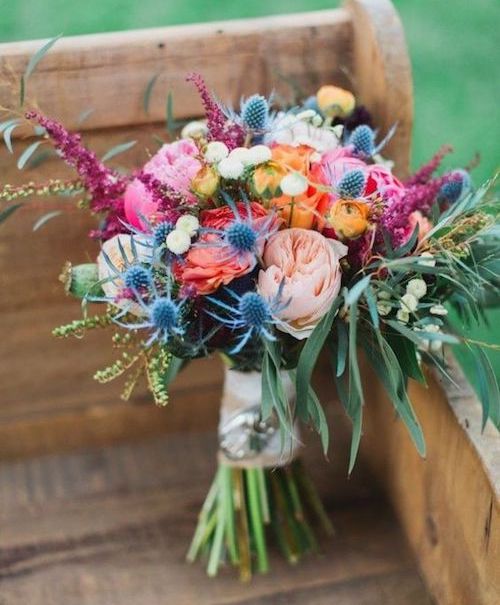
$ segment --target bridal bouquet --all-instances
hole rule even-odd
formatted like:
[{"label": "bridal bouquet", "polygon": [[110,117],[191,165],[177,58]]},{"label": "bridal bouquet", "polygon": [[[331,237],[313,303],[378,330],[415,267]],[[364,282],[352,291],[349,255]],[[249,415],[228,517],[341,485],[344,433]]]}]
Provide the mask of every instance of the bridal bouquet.
[{"label": "bridal bouquet", "polygon": [[[128,174],[111,168],[83,145],[80,137],[35,109],[1,124],[6,144],[12,152],[11,131],[26,120],[34,125],[34,135],[51,141],[60,157],[77,171],[76,180],[0,188],[0,200],[16,200],[32,194],[77,194],[80,205],[100,218],[99,227],[89,235],[103,244],[94,263],[64,267],[61,278],[67,291],[83,300],[84,317],[54,331],[57,336],[81,335],[88,329],[109,327],[119,358],[94,376],[101,383],[126,375],[123,397],[127,399],[143,376],[158,406],[168,403],[168,385],[187,361],[219,352],[227,367],[220,419],[218,472],[201,511],[188,559],[207,555],[209,575],[215,575],[223,560],[238,566],[242,577],[268,569],[266,540],[269,528],[290,563],[317,547],[313,520],[328,534],[333,528],[300,461],[300,424],[315,428],[326,453],[329,443],[326,416],[310,381],[321,350],[330,357],[333,384],[352,424],[351,471],[359,448],[365,399],[358,359],[360,351],[374,368],[421,455],[425,454],[425,440],[407,393],[408,378],[425,383],[424,362],[447,374],[443,344],[465,343],[475,353],[485,418],[500,423],[498,386],[481,344],[469,339],[447,320],[450,307],[457,309],[465,323],[479,319],[482,306],[499,291],[497,206],[488,185],[475,190],[465,169],[435,174],[448,148],[444,148],[410,178],[402,182],[391,172],[391,163],[381,156],[390,131],[382,141],[369,115],[350,92],[328,84],[293,108],[275,108],[272,100],[256,94],[242,100],[237,111],[226,107],[214,97],[198,74],[187,77],[197,88],[206,112],[205,120],[187,123],[178,139],[161,145],[140,168]],[[102,303],[102,313],[91,315],[87,303]],[[20,162],[25,164],[32,149],[28,148]],[[123,145],[105,157],[127,150]]]}]

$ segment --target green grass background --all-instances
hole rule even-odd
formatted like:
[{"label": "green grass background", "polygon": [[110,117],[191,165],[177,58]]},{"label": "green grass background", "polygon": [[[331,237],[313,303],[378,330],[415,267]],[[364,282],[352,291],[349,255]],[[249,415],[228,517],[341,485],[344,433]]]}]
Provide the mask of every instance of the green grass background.
[{"label": "green grass background", "polygon": [[[451,143],[456,151],[446,165],[465,165],[477,151],[481,154],[481,164],[473,173],[474,182],[479,183],[490,177],[498,166],[499,145],[500,54],[496,37],[500,15],[500,3],[496,0],[394,0],[404,23],[412,61],[415,93],[415,120],[413,146],[413,165],[423,162],[443,143]],[[339,4],[336,0],[188,0],[183,2],[171,0],[88,0],[81,2],[66,0],[0,0],[0,41],[53,37],[59,33],[70,35],[214,20],[251,17],[289,12],[330,8]],[[490,326],[482,326],[472,331],[470,337],[492,343],[500,342],[500,311],[490,311],[488,315]],[[500,378],[500,353],[490,352],[496,372]],[[465,361],[465,368],[472,380],[475,376],[469,361]]]}]

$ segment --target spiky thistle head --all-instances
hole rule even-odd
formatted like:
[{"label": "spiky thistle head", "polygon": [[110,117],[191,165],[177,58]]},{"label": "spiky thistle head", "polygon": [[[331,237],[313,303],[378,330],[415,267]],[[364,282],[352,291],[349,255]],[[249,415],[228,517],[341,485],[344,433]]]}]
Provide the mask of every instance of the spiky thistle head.
[{"label": "spiky thistle head", "polygon": [[243,222],[235,221],[226,229],[226,238],[231,247],[238,252],[244,253],[245,252],[249,252],[254,251],[257,240],[257,234],[250,224]]},{"label": "spiky thistle head", "polygon": [[374,152],[375,148],[375,132],[368,125],[360,125],[354,129],[349,138],[349,143],[354,146],[355,152],[361,155],[371,156]]},{"label": "spiky thistle head", "polygon": [[337,185],[337,192],[341,198],[349,199],[353,199],[361,196],[364,190],[366,181],[364,173],[360,170],[356,169],[345,173]]},{"label": "spiky thistle head", "polygon": [[265,299],[259,293],[250,291],[245,293],[240,299],[238,306],[243,322],[250,327],[259,330],[263,327],[270,321],[271,317],[269,305]]},{"label": "spiky thistle head", "polygon": [[453,179],[443,184],[438,195],[439,200],[451,204],[455,203],[460,198],[464,192],[470,188],[471,182],[469,174],[463,170],[456,170],[452,172]]},{"label": "spiky thistle head", "polygon": [[167,236],[174,230],[175,226],[174,224],[168,221],[164,221],[155,226],[153,231],[154,243],[155,248],[159,248],[165,244]]},{"label": "spiky thistle head", "polygon": [[259,131],[265,129],[269,116],[269,104],[266,98],[258,94],[254,94],[244,101],[242,102],[241,111],[241,116],[244,126],[252,130]]},{"label": "spiky thistle head", "polygon": [[124,283],[127,288],[133,288],[137,290],[142,288],[146,288],[150,285],[151,281],[151,274],[147,269],[140,265],[131,265],[125,272],[123,278]]},{"label": "spiky thistle head", "polygon": [[156,328],[165,332],[168,333],[178,326],[179,316],[179,308],[171,298],[167,297],[159,297],[152,304],[150,312],[151,321]]}]

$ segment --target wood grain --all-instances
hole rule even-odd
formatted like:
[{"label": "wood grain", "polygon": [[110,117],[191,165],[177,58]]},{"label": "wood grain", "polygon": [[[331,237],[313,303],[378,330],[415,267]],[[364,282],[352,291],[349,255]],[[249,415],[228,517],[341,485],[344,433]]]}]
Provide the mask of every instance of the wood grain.
[{"label": "wood grain", "polygon": [[411,68],[403,28],[399,17],[390,0],[349,0],[346,5],[352,15],[353,33],[353,70],[357,97],[370,108],[380,133],[385,135],[393,126],[397,126],[395,135],[384,149],[384,155],[395,160],[395,171],[398,176],[404,177],[408,175],[410,164],[411,136],[413,119],[413,94]]},{"label": "wood grain", "polygon": [[[81,128],[77,121],[82,112],[91,108],[93,112],[83,125],[84,129],[108,128],[162,121],[165,116],[165,98],[172,91],[177,118],[191,117],[201,114],[201,105],[192,85],[185,82],[186,74],[194,70],[203,74],[208,83],[225,102],[236,105],[242,96],[258,91],[268,95],[274,88],[278,94],[290,98],[291,89],[281,77],[291,78],[295,84],[311,91],[325,82],[347,83],[345,71],[350,72],[350,15],[343,9],[332,10],[254,19],[187,25],[105,34],[97,34],[61,39],[42,60],[28,82],[28,103],[37,104],[44,112],[60,120],[69,128]],[[0,106],[17,107],[19,82],[30,57],[43,45],[42,41],[0,44]],[[158,73],[149,113],[144,111],[143,98],[148,82]]]},{"label": "wood grain", "polygon": [[271,559],[272,574],[255,578],[250,585],[242,586],[230,569],[223,569],[215,581],[207,578],[200,564],[189,566],[184,559],[199,508],[212,476],[215,456],[213,436],[190,434],[129,446],[94,449],[75,455],[46,457],[0,466],[1,504],[0,569],[2,605],[119,605],[157,605],[161,603],[180,605],[266,605],[282,603],[357,605],[431,605],[407,546],[385,504],[376,498],[362,499],[354,492],[350,503],[337,496],[342,490],[330,490],[330,470],[329,465],[307,462],[322,493],[329,492],[328,502],[338,534],[330,541],[322,541],[323,555],[307,558],[298,567],[289,567],[273,552]]},{"label": "wood grain", "polygon": [[365,432],[362,445],[365,456],[382,485],[389,495],[418,560],[430,591],[440,605],[497,605],[500,601],[500,435],[490,423],[482,433],[480,405],[455,362],[450,358],[452,376],[459,388],[439,382],[429,373],[429,389],[412,382],[410,396],[423,429],[427,444],[427,456],[425,460],[419,457],[401,422],[395,419],[393,409],[379,383],[366,368],[365,375],[370,395],[366,407]]}]

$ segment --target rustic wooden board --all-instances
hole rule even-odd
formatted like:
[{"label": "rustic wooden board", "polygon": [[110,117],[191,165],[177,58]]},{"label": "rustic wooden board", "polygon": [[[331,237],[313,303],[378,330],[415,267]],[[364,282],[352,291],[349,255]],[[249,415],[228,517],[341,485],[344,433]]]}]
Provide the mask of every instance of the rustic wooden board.
[{"label": "rustic wooden board", "polygon": [[379,382],[365,370],[370,396],[365,407],[365,433],[362,444],[364,454],[391,500],[416,555],[430,591],[440,605],[497,605],[500,601],[500,434],[490,423],[481,431],[481,407],[456,363],[450,358],[451,373],[457,386],[437,382],[434,376],[429,373],[429,390],[416,383],[411,383],[410,396],[423,429],[427,444],[426,460],[420,458],[400,421],[395,419],[393,410]]},{"label": "rustic wooden board", "polygon": [[324,555],[308,558],[296,567],[289,567],[274,553],[271,558],[272,574],[255,578],[251,584],[243,586],[229,569],[223,569],[217,580],[209,580],[200,565],[187,565],[184,559],[199,508],[212,476],[215,455],[213,436],[190,434],[140,444],[89,450],[81,454],[51,456],[0,466],[0,520],[2,527],[0,538],[1,605],[85,605],[145,605],[163,603],[184,605],[268,605],[282,603],[306,603],[310,605],[431,605],[402,535],[384,502],[366,494],[367,479],[342,480],[352,486],[342,491],[339,478],[336,490],[331,489],[330,468],[325,464],[308,464],[320,489],[325,496],[338,532],[331,542],[323,543]]},{"label": "rustic wooden board", "polygon": [[[300,14],[122,32],[71,37],[60,40],[39,65],[28,84],[28,99],[66,124],[68,128],[80,128],[78,120],[80,113],[91,108],[95,110],[84,123],[84,129],[107,128],[161,121],[165,115],[165,99],[168,92],[173,93],[177,117],[189,117],[200,114],[201,106],[192,84],[185,83],[186,74],[192,71],[201,72],[223,101],[236,105],[242,96],[258,91],[267,95],[273,90],[290,99],[291,87],[281,78],[290,78],[298,86],[310,90],[333,79],[347,85],[351,66],[351,16],[344,8]],[[0,44],[0,106],[17,107],[19,80],[30,56],[42,46],[42,41]],[[148,83],[158,73],[149,113],[144,112],[143,99]]]}]

